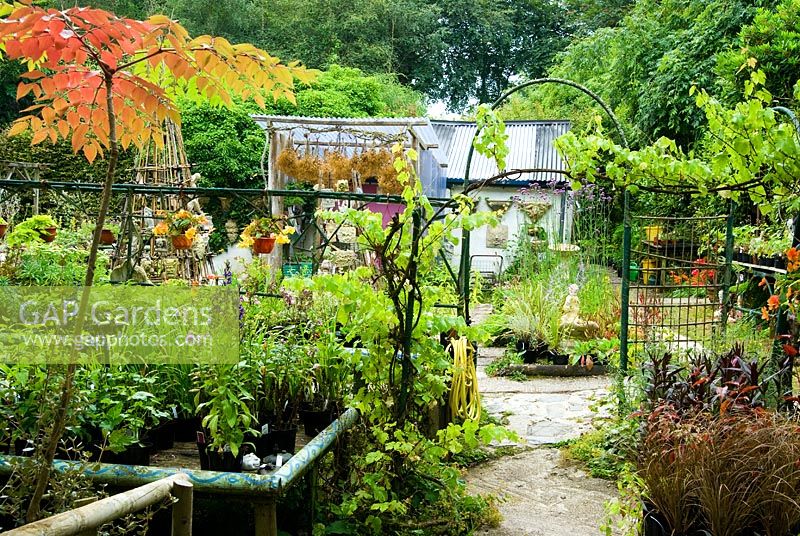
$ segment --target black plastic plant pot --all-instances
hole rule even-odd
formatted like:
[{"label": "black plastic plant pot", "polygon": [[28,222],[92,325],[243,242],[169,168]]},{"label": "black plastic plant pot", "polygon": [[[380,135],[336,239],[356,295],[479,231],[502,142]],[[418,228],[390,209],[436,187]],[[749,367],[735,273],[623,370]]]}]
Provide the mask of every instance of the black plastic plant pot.
[{"label": "black plastic plant pot", "polygon": [[227,472],[234,472],[236,473],[241,472],[241,461],[230,452],[224,452],[220,453],[213,450],[208,453],[208,460],[209,470]]},{"label": "black plastic plant pot", "polygon": [[281,429],[270,429],[269,433],[258,438],[255,442],[257,455],[262,458],[268,455],[283,452],[295,453],[295,446],[298,427],[293,425],[292,427]]},{"label": "black plastic plant pot", "polygon": [[196,441],[196,436],[197,432],[202,430],[201,423],[201,419],[198,417],[189,417],[187,418],[179,418],[175,420],[173,425],[174,435],[174,440],[180,442],[192,442]]},{"label": "black plastic plant pot", "polygon": [[522,340],[517,340],[515,344],[515,348],[517,353],[522,355],[521,356],[523,363],[528,364],[532,364],[537,362],[538,352],[531,348],[530,343],[526,341]]},{"label": "black plastic plant pot", "polygon": [[197,443],[200,461],[201,470],[206,470],[226,472],[241,472],[241,458],[233,456],[231,452],[226,451],[221,453],[213,449],[209,450],[205,443]]},{"label": "black plastic plant pot", "polygon": [[152,447],[152,443],[146,443],[142,444],[135,444],[128,447],[123,451],[112,456],[113,463],[128,465],[149,466]]},{"label": "black plastic plant pot", "polygon": [[149,436],[156,450],[168,450],[173,448],[174,446],[176,434],[176,425],[174,420],[169,422],[165,423],[152,430]]},{"label": "black plastic plant pot", "polygon": [[329,409],[318,411],[310,410],[300,410],[299,415],[304,428],[304,432],[306,436],[313,437],[318,434],[334,421],[333,412]]},{"label": "black plastic plant pot", "polygon": [[643,519],[642,536],[671,536],[671,532],[668,527],[668,523],[661,513],[656,510],[654,506],[648,503],[643,503]]},{"label": "black plastic plant pot", "polygon": [[567,355],[557,354],[553,354],[552,357],[552,361],[554,365],[565,366],[569,364],[569,356]]}]

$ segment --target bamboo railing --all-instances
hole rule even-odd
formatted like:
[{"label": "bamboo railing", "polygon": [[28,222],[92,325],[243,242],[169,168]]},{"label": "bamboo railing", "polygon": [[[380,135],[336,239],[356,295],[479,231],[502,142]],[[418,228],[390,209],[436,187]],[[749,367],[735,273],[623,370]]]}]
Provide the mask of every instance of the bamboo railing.
[{"label": "bamboo railing", "polygon": [[172,536],[192,536],[193,486],[186,475],[177,474],[127,491],[23,526],[3,533],[7,536],[83,536],[96,535],[99,527],[158,503],[171,496],[177,499],[172,508]]}]

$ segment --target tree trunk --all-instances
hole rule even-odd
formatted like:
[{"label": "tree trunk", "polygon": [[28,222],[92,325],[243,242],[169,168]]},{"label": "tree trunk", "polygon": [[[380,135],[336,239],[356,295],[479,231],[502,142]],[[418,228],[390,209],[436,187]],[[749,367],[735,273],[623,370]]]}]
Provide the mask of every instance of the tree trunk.
[{"label": "tree trunk", "polygon": [[[88,304],[94,277],[100,238],[110,202],[114,177],[119,155],[117,142],[116,127],[112,96],[113,79],[111,74],[106,74],[105,79],[107,113],[109,126],[109,157],[98,216],[96,222],[87,264],[87,270],[76,322],[76,333],[80,333],[84,327],[86,309]],[[34,491],[26,515],[26,521],[30,523],[39,518],[42,498],[48,486],[52,465],[58,445],[65,430],[68,410],[73,394],[73,386],[77,355],[73,348],[74,360],[67,366],[52,430],[44,450],[41,454],[42,459],[36,477]]]}]

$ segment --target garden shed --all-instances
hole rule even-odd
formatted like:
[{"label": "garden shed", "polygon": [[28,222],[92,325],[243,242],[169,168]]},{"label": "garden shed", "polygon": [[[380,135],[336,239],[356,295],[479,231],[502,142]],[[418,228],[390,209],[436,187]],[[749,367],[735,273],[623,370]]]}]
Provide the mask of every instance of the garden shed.
[{"label": "garden shed", "polygon": [[[374,148],[390,148],[395,142],[401,142],[406,149],[415,149],[419,154],[417,172],[422,182],[427,197],[445,197],[447,157],[440,149],[437,134],[428,118],[330,118],[256,115],[252,118],[266,131],[269,138],[269,157],[268,177],[270,189],[284,188],[290,178],[274,165],[280,152],[291,146],[300,153],[310,152],[321,158],[328,152],[336,151],[349,156]],[[364,193],[377,193],[370,189],[364,189]]]},{"label": "garden shed", "polygon": [[[500,224],[493,228],[480,228],[471,235],[471,264],[473,268],[485,273],[502,271],[513,256],[513,245],[521,233],[532,227],[536,239],[546,240],[551,246],[570,242],[573,212],[568,194],[569,186],[563,174],[556,171],[541,171],[532,173],[524,173],[481,189],[477,209],[501,211]],[[566,166],[554,147],[554,141],[570,129],[569,121],[554,120],[550,121],[506,121],[507,144],[509,151],[506,161],[507,169],[563,170]],[[435,120],[431,123],[440,147],[447,160],[447,185],[455,194],[463,188],[469,150],[476,130],[475,122]],[[489,178],[499,173],[495,162],[475,152],[471,161],[469,178],[471,182]]]},{"label": "garden shed", "polygon": [[[382,214],[386,226],[392,216],[403,209],[396,196],[402,193],[402,186],[398,181],[390,148],[400,142],[405,150],[414,149],[419,155],[414,167],[425,194],[431,198],[446,198],[446,155],[440,149],[436,133],[428,118],[333,118],[254,115],[253,120],[265,130],[267,141],[262,162],[266,188],[271,190],[310,189],[335,194],[319,200],[319,207],[329,209],[344,206],[368,209]],[[286,206],[286,197],[274,196],[271,202],[272,214],[287,214],[301,234],[292,244],[290,255],[320,260],[329,244],[334,252],[353,251],[354,236],[346,239],[347,233],[319,227],[308,207]],[[369,199],[360,194],[377,194]]]}]

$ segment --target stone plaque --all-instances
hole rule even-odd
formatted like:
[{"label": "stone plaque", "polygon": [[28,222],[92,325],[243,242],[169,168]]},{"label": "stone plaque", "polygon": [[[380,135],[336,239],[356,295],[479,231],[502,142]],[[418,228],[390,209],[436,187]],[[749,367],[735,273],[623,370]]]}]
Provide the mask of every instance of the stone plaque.
[{"label": "stone plaque", "polygon": [[509,230],[507,225],[501,224],[487,229],[486,238],[486,247],[493,248],[503,249],[507,246]]}]

